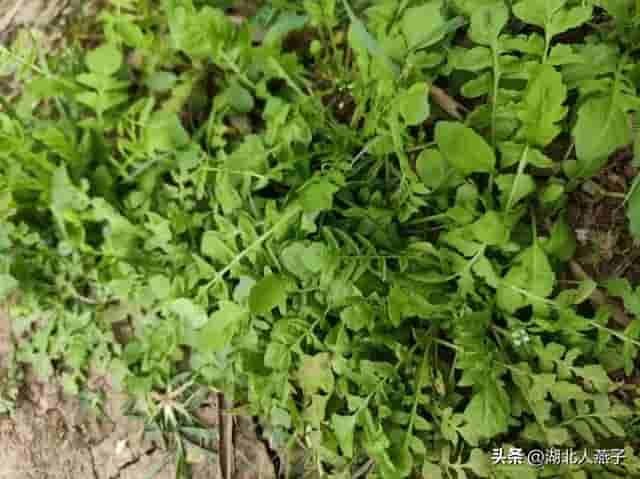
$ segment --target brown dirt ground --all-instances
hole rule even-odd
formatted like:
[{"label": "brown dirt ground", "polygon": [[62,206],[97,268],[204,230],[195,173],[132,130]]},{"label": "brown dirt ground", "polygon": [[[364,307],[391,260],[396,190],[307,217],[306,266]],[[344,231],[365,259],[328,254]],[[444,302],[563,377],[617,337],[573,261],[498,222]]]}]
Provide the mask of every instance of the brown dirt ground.
[{"label": "brown dirt ground", "polygon": [[[39,383],[31,378],[27,378],[12,413],[0,417],[0,479],[53,479],[82,478],[105,479],[138,479],[153,471],[154,467],[159,467],[157,479],[167,479],[175,477],[174,465],[167,453],[154,444],[142,439],[142,423],[122,415],[124,396],[111,393],[104,407],[104,415],[98,416],[80,403],[78,399],[64,398],[56,385]],[[0,310],[0,363],[2,367],[2,381],[7,379],[6,373],[13,346],[10,321],[5,311]],[[215,470],[203,477],[215,477]]]},{"label": "brown dirt ground", "polygon": [[[612,155],[608,164],[599,174],[571,195],[569,209],[569,221],[575,232],[578,242],[576,259],[592,278],[602,280],[612,277],[624,276],[633,284],[640,284],[640,241],[630,236],[624,201],[624,197],[629,191],[638,172],[632,165],[632,153],[630,148],[625,148]],[[612,192],[616,197],[607,195]]]},{"label": "brown dirt ground", "polygon": [[[82,403],[78,398],[64,397],[57,385],[40,383],[27,372],[22,380],[21,390],[11,414],[0,415],[0,479],[174,479],[176,473],[173,453],[143,436],[143,423],[123,414],[125,395],[110,392],[100,414]],[[265,444],[258,439],[251,419],[236,419],[233,437],[236,473],[233,479],[275,479],[275,470]],[[193,479],[221,479],[217,452],[214,447],[207,456],[194,449],[189,454]],[[6,313],[0,308],[0,392],[6,379],[13,346],[10,321]],[[199,418],[213,429],[218,429],[218,410],[216,404],[216,395],[212,393],[210,403],[198,411]]]}]

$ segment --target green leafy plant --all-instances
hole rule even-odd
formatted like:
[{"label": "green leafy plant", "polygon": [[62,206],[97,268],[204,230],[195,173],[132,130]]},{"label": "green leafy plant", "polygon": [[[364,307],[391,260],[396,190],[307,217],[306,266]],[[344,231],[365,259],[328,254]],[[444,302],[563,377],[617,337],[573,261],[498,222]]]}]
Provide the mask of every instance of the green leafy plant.
[{"label": "green leafy plant", "polygon": [[[18,297],[11,316],[22,340],[17,357],[48,377],[61,376],[69,392],[78,392],[95,366],[113,373],[145,419],[175,448],[183,472],[186,442],[204,434],[194,415],[199,388],[223,390],[245,413],[259,417],[281,448],[303,447],[309,477],[348,478],[368,473],[370,478],[437,477],[632,477],[640,471],[631,447],[638,440],[638,392],[613,379],[615,370],[633,376],[640,344],[636,319],[623,329],[609,323],[611,309],[588,304],[595,282],[568,283],[563,273],[576,250],[576,240],[567,222],[568,195],[638,136],[629,118],[640,109],[634,16],[620,14],[623,2],[458,0],[355,2],[337,1],[273,2],[252,18],[230,17],[221,7],[184,0],[115,2],[100,15],[105,37],[98,46],[76,48],[78,60],[49,64],[46,58],[26,60],[10,49],[2,50],[8,73],[21,65],[32,79],[0,113],[0,298]],[[548,465],[541,469],[490,463],[492,447],[594,447],[605,442],[628,448],[625,464]],[[607,286],[635,316],[637,285],[613,282]],[[637,233],[637,180],[627,199],[631,230]]]}]

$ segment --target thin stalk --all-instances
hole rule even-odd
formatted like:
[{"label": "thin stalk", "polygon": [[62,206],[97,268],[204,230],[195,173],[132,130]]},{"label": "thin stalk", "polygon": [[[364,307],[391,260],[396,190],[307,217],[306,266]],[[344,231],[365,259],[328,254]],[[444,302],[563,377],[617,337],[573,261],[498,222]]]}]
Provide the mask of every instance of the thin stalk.
[{"label": "thin stalk", "polygon": [[518,166],[517,173],[512,186],[506,207],[506,212],[508,213],[513,205],[513,201],[517,190],[518,181],[524,173],[524,171],[528,163],[528,157],[529,145],[527,145],[523,151]]},{"label": "thin stalk", "polygon": [[499,86],[501,75],[499,60],[500,50],[497,41],[491,46],[493,65],[493,75],[494,79],[493,86],[492,111],[491,118],[491,125],[492,145],[495,149],[496,143],[497,115],[497,110]]},{"label": "thin stalk", "polygon": [[210,282],[205,285],[205,290],[209,289],[214,285],[239,262],[248,255],[251,251],[260,246],[274,234],[276,230],[285,224],[300,212],[301,208],[298,206],[294,206],[289,212],[284,214],[280,220],[259,237],[245,249],[237,255],[221,270],[217,274]]}]

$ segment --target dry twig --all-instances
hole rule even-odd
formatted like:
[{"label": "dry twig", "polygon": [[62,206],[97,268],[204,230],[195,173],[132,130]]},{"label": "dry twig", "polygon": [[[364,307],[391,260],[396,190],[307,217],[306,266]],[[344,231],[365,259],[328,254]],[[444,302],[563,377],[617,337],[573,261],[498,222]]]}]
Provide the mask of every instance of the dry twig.
[{"label": "dry twig", "polygon": [[448,95],[448,93],[435,85],[430,85],[430,94],[434,101],[445,111],[453,117],[459,120],[463,119],[461,112],[468,112],[468,109],[463,105]]},{"label": "dry twig", "polygon": [[232,408],[231,404],[227,401],[222,393],[218,393],[219,437],[219,448],[220,466],[223,479],[233,479],[235,476],[235,461],[233,441],[233,417],[227,412]]}]

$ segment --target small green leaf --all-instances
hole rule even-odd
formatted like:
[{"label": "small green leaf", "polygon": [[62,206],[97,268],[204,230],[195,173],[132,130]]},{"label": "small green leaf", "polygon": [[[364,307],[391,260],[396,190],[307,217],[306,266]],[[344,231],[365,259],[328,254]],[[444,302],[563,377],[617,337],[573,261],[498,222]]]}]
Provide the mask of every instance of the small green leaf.
[{"label": "small green leaf", "polygon": [[490,245],[500,245],[507,241],[509,236],[509,231],[499,214],[494,211],[489,211],[478,220],[470,226],[476,238],[483,243]]},{"label": "small green leaf", "polygon": [[145,129],[144,134],[146,142],[147,150],[150,154],[157,151],[170,151],[186,145],[189,141],[189,135],[183,127],[177,115],[169,112],[158,111],[153,113]]},{"label": "small green leaf", "polygon": [[525,148],[527,148],[527,163],[539,168],[552,168],[554,164],[553,160],[538,149],[522,143],[507,141],[499,143],[498,147],[501,153],[500,168],[507,168],[516,164],[523,158]]},{"label": "small green leaf", "polygon": [[598,97],[587,100],[579,109],[576,124],[573,131],[576,153],[579,169],[578,173],[582,176],[591,176],[606,162],[608,158],[615,150],[631,143],[631,128],[624,110],[609,98]]},{"label": "small green leaf", "polygon": [[590,5],[585,5],[581,6],[577,6],[563,11],[553,17],[551,28],[554,36],[572,29],[577,28],[592,19],[593,13],[593,7]]},{"label": "small green leaf", "polygon": [[375,317],[373,312],[368,306],[361,304],[355,304],[357,305],[350,306],[346,308],[341,312],[340,317],[347,327],[352,330],[357,332],[366,327],[370,326],[372,321]]},{"label": "small green leaf", "polygon": [[508,205],[512,207],[527,196],[535,192],[536,190],[536,184],[532,176],[527,174],[501,174],[494,180],[501,193],[500,197],[501,203],[505,207]]},{"label": "small green leaf", "polygon": [[192,328],[196,329],[202,327],[207,322],[208,318],[207,314],[203,307],[186,298],[177,298],[168,305],[168,309],[184,321]]},{"label": "small green leaf", "polygon": [[334,379],[331,367],[331,358],[329,353],[319,353],[313,356],[305,356],[299,369],[297,374],[298,380],[306,397],[310,396],[320,391],[331,394],[334,386]]},{"label": "small green leaf", "polygon": [[427,461],[425,461],[423,465],[422,472],[422,476],[426,479],[442,479],[442,471],[440,466]]},{"label": "small green leaf", "polygon": [[329,396],[314,394],[312,397],[312,401],[310,406],[305,410],[305,419],[315,428],[320,428],[321,425],[325,418],[326,413],[326,409],[329,398]]},{"label": "small green leaf", "polygon": [[328,257],[328,253],[326,245],[318,242],[307,245],[302,242],[294,242],[283,249],[281,255],[281,259],[286,269],[301,279],[307,279],[312,278],[325,267]]},{"label": "small green leaf", "polygon": [[578,420],[573,422],[569,424],[569,428],[570,427],[575,430],[580,437],[585,441],[590,444],[595,444],[595,437],[590,426],[588,422],[582,420]]},{"label": "small green leaf", "polygon": [[403,444],[392,448],[390,457],[391,456],[394,466],[394,477],[401,479],[406,478],[410,476],[414,465],[413,456],[410,451],[408,445]]},{"label": "small green leaf", "polygon": [[18,287],[19,283],[14,277],[9,274],[0,274],[0,301],[6,300],[10,294],[14,292]]},{"label": "small green leaf", "polygon": [[458,122],[451,122],[441,121],[437,123],[435,131],[435,138],[439,148],[447,161],[463,175],[467,175],[477,172],[493,172],[495,168],[496,159],[494,151],[484,139],[472,129]]},{"label": "small green leaf", "polygon": [[280,407],[273,405],[271,412],[271,424],[276,427],[281,427],[287,429],[291,427],[291,414],[287,410]]},{"label": "small green leaf", "polygon": [[149,285],[155,297],[160,300],[165,299],[170,296],[171,290],[171,283],[168,277],[164,275],[159,274],[152,276],[149,280]]},{"label": "small green leaf", "polygon": [[475,261],[472,267],[473,273],[485,280],[488,285],[496,289],[498,288],[500,283],[500,279],[495,270],[490,260],[488,260],[484,255]]},{"label": "small green leaf", "polygon": [[586,365],[588,366],[574,368],[574,372],[579,376],[592,383],[596,391],[603,393],[607,393],[610,381],[608,375],[603,366],[598,364],[599,365]]},{"label": "small green leaf", "polygon": [[502,30],[506,25],[509,19],[509,9],[501,2],[493,5],[485,6],[481,6],[475,10],[471,16],[471,26],[469,32],[469,37],[476,43],[488,46],[497,45],[498,38]]},{"label": "small green leaf", "polygon": [[428,93],[429,87],[425,82],[415,84],[397,98],[396,103],[397,110],[404,120],[407,125],[417,125],[423,123],[429,117],[430,111],[429,98]]},{"label": "small green leaf", "polygon": [[365,25],[360,19],[355,16],[347,0],[343,0],[346,9],[350,20],[349,36],[349,40],[355,51],[365,51],[374,58],[381,58],[386,65],[393,73],[397,73],[398,69],[376,39],[370,34]]},{"label": "small green leaf", "polygon": [[488,478],[491,474],[491,470],[490,466],[489,461],[486,454],[480,449],[474,448],[471,452],[469,459],[467,463],[468,467],[474,472],[474,474],[481,478]]},{"label": "small green leaf", "polygon": [[[498,305],[511,313],[527,305],[533,304],[548,297],[552,293],[555,282],[555,275],[546,255],[540,246],[536,243],[520,254],[504,278],[498,291],[497,298]],[[525,291],[525,295],[518,291]]]},{"label": "small green leaf", "polygon": [[277,306],[286,302],[289,282],[282,276],[272,274],[263,278],[254,285],[251,290],[249,296],[249,306],[252,313],[259,315],[264,315],[268,313]]},{"label": "small green leaf", "polygon": [[162,71],[158,71],[149,76],[145,81],[146,86],[152,91],[161,92],[167,91],[171,89],[175,84],[177,80],[177,76],[171,72]]},{"label": "small green leaf", "polygon": [[220,232],[213,231],[207,231],[203,234],[201,242],[201,250],[202,254],[215,260],[222,264],[225,264],[231,261],[235,255],[233,250],[222,241]]},{"label": "small green leaf", "polygon": [[249,113],[254,109],[255,103],[252,94],[245,88],[236,82],[233,82],[225,92],[227,100],[231,106],[237,111],[241,113]]},{"label": "small green leaf", "polygon": [[304,28],[308,21],[308,17],[305,15],[298,15],[294,13],[284,11],[278,18],[271,28],[268,30],[263,39],[263,45],[271,47],[278,46],[288,33]]},{"label": "small green leaf", "polygon": [[566,261],[572,258],[576,250],[577,245],[574,232],[564,218],[560,218],[553,226],[549,240],[544,243],[544,248],[547,253],[556,257],[564,261]]},{"label": "small green leaf", "polygon": [[601,422],[603,423],[605,427],[611,431],[611,433],[618,437],[623,438],[627,436],[627,433],[622,425],[617,421],[620,421],[615,418],[605,416],[600,418]]},{"label": "small green leaf", "polygon": [[267,152],[264,145],[264,141],[262,137],[254,134],[245,135],[240,146],[233,151],[233,153],[226,158],[225,165],[229,170],[236,172],[251,172],[260,174],[264,172],[267,166]]},{"label": "small green leaf", "polygon": [[241,197],[234,185],[232,181],[231,176],[228,172],[220,172],[216,175],[215,188],[216,198],[219,202],[225,215],[229,215],[242,206],[243,202]]},{"label": "small green leaf", "polygon": [[578,385],[565,381],[557,381],[551,388],[551,394],[554,400],[560,402],[568,402],[574,399],[579,400],[585,400],[589,398],[589,395]]},{"label": "small green leaf", "polygon": [[576,28],[591,19],[592,15],[592,6],[578,6],[571,8],[566,7],[567,0],[522,0],[513,7],[514,14],[524,22],[544,28],[549,38],[571,29]]},{"label": "small green leaf", "polygon": [[487,380],[485,385],[474,395],[464,411],[464,416],[469,424],[474,430],[475,434],[485,438],[491,438],[507,431],[510,417],[510,408],[511,402],[502,385],[498,382]]},{"label": "small green leaf", "polygon": [[275,370],[284,370],[288,369],[291,361],[291,354],[290,350],[286,345],[276,341],[273,341],[269,343],[265,352],[264,361],[265,366],[269,367]]},{"label": "small green leaf", "polygon": [[544,147],[550,143],[559,135],[562,130],[558,123],[566,116],[568,109],[564,105],[567,94],[567,89],[562,80],[562,75],[549,65],[539,65],[532,74],[527,87],[523,101],[520,105],[518,117],[523,124],[518,132],[518,137],[527,141],[530,145]]},{"label": "small green leaf", "polygon": [[427,187],[434,189],[434,190],[443,185],[447,177],[448,166],[440,151],[433,149],[426,149],[421,152],[416,161],[416,169],[419,176]]},{"label": "small green leaf", "polygon": [[438,42],[444,38],[445,34],[444,28],[446,24],[446,19],[443,14],[443,0],[429,0],[422,5],[410,8],[406,10],[401,21],[401,28],[410,49],[420,46],[420,47],[425,48]]},{"label": "small green leaf", "polygon": [[242,307],[232,302],[226,301],[220,303],[220,309],[214,313],[204,326],[203,328],[198,331],[196,343],[198,348],[202,351],[219,351],[229,345],[233,336],[241,324],[248,321],[249,317],[249,313]]},{"label": "small green leaf", "polygon": [[420,415],[416,415],[414,419],[414,427],[416,431],[432,431],[434,428],[434,426],[424,418]]},{"label": "small green leaf", "polygon": [[567,429],[562,427],[556,427],[552,428],[545,428],[545,435],[550,445],[562,445],[567,443],[570,439],[570,435]]},{"label": "small green leaf", "polygon": [[591,297],[594,292],[598,286],[596,282],[591,279],[580,281],[578,288],[575,291],[575,296],[573,300],[573,304],[581,304]]},{"label": "small green leaf", "polygon": [[305,212],[312,212],[330,210],[333,205],[333,196],[340,189],[327,178],[321,178],[312,182],[304,187],[300,194],[300,202]]},{"label": "small green leaf", "polygon": [[352,459],[354,451],[354,433],[356,422],[356,415],[343,416],[343,415],[334,414],[331,418],[331,423],[335,434],[341,449],[345,457]]},{"label": "small green leaf", "polygon": [[99,74],[108,76],[116,73],[122,64],[122,53],[114,44],[106,43],[88,53],[85,59],[87,65],[92,72]]}]

